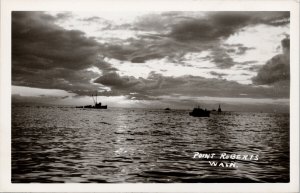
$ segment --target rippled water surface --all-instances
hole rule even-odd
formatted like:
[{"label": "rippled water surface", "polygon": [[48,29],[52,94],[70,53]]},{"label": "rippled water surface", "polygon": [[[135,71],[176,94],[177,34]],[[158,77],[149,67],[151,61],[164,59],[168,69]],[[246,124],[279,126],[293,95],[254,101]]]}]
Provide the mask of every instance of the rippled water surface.
[{"label": "rippled water surface", "polygon": [[[142,109],[109,109],[105,110],[87,109],[79,109],[62,107],[13,106],[12,111],[12,182],[16,183],[39,182],[84,182],[92,183],[155,182],[169,183],[174,182],[188,183],[215,182],[289,182],[289,114],[225,112],[221,114],[213,114],[208,118],[198,118],[189,116],[186,110],[173,110],[169,111]],[[204,153],[232,153],[246,155],[258,154],[259,160],[235,160],[237,167],[214,167],[210,165],[207,159],[193,159],[195,152]]]}]

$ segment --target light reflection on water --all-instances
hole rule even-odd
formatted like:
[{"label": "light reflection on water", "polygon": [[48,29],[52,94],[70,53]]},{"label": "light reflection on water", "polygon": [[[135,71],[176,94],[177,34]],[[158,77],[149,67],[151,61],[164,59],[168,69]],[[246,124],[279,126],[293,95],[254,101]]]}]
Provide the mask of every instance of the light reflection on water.
[{"label": "light reflection on water", "polygon": [[[128,109],[111,109],[103,110],[48,107],[31,107],[13,106],[12,123],[12,182],[96,182],[100,183],[115,182],[233,182],[289,182],[289,114],[247,113],[226,112],[222,114],[213,114],[208,118],[197,118],[188,116],[188,111],[178,110],[167,112],[163,110]],[[193,159],[193,154],[197,151],[201,153],[222,153],[259,154],[259,161],[248,161],[243,160],[237,161],[238,168],[211,167],[207,160]]]}]

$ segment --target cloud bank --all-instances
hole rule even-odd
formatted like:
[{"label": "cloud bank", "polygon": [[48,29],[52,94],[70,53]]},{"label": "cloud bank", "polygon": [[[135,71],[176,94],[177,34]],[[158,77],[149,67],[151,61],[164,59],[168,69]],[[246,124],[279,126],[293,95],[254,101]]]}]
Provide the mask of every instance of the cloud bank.
[{"label": "cloud bank", "polygon": [[267,85],[274,84],[280,82],[281,82],[289,83],[290,77],[290,48],[289,44],[290,40],[289,38],[284,38],[281,43],[282,47],[282,54],[279,54],[270,59],[258,72],[257,76],[253,77],[253,82],[256,84],[269,84]]},{"label": "cloud bank", "polygon": [[[116,24],[106,19],[96,16],[81,18],[80,22],[87,24],[97,23],[102,28],[98,28],[99,36],[91,37],[79,30],[71,30],[59,26],[57,22],[68,21],[74,16],[68,12],[55,15],[50,15],[43,12],[18,12],[12,12],[12,85],[50,89],[59,89],[85,96],[96,90],[103,96],[126,96],[130,99],[139,100],[161,100],[161,96],[171,95],[176,96],[187,96],[191,97],[200,96],[219,97],[283,98],[289,98],[289,37],[281,41],[282,53],[275,56],[260,68],[256,64],[256,58],[243,62],[236,61],[236,57],[244,55],[257,48],[238,44],[224,44],[226,39],[243,31],[246,27],[260,25],[271,27],[281,27],[289,24],[289,12],[175,12],[153,13],[140,16],[131,23]],[[163,59],[175,65],[188,66],[196,66],[196,64],[186,64],[186,54],[200,54],[205,52],[209,53],[201,58],[201,62],[212,64],[207,73],[216,78],[208,78],[188,74],[180,76],[167,76],[156,71],[150,72],[147,77],[138,77],[122,74],[114,64],[108,62],[107,58],[129,63],[135,65],[142,65],[150,61]],[[238,66],[242,67],[247,70],[257,72],[257,76],[252,78],[253,84],[242,84],[224,79],[230,70]],[[108,38],[104,35],[110,32],[118,32],[118,30],[125,30],[133,32],[134,36],[129,38]]]}]

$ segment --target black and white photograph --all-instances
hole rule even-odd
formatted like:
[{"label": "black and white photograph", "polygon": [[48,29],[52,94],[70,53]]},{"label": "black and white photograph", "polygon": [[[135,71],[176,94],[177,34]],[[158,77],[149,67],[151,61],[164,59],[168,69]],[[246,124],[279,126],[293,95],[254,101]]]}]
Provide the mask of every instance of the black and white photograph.
[{"label": "black and white photograph", "polygon": [[93,183],[97,184],[118,183],[199,183],[291,183],[291,108],[300,108],[290,103],[292,74],[290,66],[291,14],[290,10],[260,11],[169,10],[163,11],[140,10],[128,11],[63,10],[60,6],[58,10],[14,10],[10,12],[11,38],[11,83],[10,104],[11,108],[10,133],[10,142],[11,184],[48,183]]}]

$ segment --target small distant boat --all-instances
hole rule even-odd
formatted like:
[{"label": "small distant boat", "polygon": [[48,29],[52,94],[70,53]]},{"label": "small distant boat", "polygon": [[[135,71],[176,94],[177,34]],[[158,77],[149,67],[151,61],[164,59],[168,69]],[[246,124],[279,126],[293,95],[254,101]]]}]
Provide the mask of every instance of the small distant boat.
[{"label": "small distant boat", "polygon": [[222,112],[220,105],[219,103],[218,111],[219,113]]},{"label": "small distant boat", "polygon": [[102,107],[101,103],[95,103],[95,105],[94,106],[90,105],[84,106],[84,108],[88,108],[101,109],[107,109],[107,105],[103,105]]},{"label": "small distant boat", "polygon": [[101,105],[101,103],[97,103],[99,104],[96,104],[94,108],[99,109],[107,109],[107,105]]},{"label": "small distant boat", "polygon": [[93,95],[92,94],[92,98],[94,102],[94,106],[90,105],[82,106],[76,106],[76,108],[85,108],[100,109],[107,109],[107,105],[101,105],[100,101],[98,104],[97,99],[97,93],[95,96]]},{"label": "small distant boat", "polygon": [[172,109],[168,108],[165,108],[166,111],[170,111]]},{"label": "small distant boat", "polygon": [[198,107],[193,109],[193,111],[189,113],[190,116],[199,117],[209,117],[210,115],[210,111],[209,111],[205,109],[203,109],[198,106]]}]

